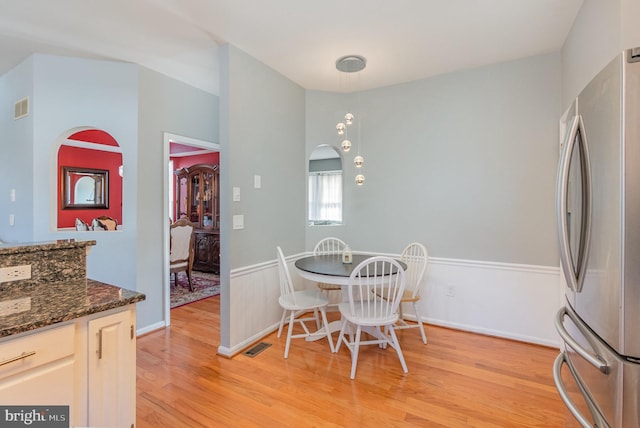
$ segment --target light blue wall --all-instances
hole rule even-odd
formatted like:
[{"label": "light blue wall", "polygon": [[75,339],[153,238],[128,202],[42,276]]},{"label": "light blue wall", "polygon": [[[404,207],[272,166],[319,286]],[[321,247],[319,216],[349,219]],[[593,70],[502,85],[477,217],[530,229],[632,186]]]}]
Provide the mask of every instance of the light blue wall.
[{"label": "light blue wall", "polygon": [[564,111],[591,79],[622,50],[621,43],[621,21],[620,8],[621,0],[585,0],[564,43],[562,50],[562,106]]},{"label": "light blue wall", "polygon": [[[307,250],[323,236],[337,235],[349,242],[352,248],[387,253],[399,253],[408,242],[419,241],[428,246],[431,256],[461,259],[557,266],[554,208],[555,176],[558,153],[558,119],[560,112],[560,57],[558,53],[528,58],[440,76],[429,79],[353,94],[352,109],[361,122],[361,153],[366,158],[363,170],[366,180],[364,187],[355,186],[352,154],[345,155],[344,226],[312,226],[307,229]],[[345,112],[346,96],[314,91],[307,91],[307,156],[318,143],[340,145],[334,126]]]},{"label": "light blue wall", "polygon": [[[235,268],[275,259],[275,247],[279,244],[288,255],[304,249],[306,172],[305,157],[305,128],[304,89],[233,46],[224,45],[223,56],[228,66],[222,86],[228,86],[226,93],[221,95],[221,108],[225,109],[225,121],[221,120],[221,128],[225,128],[224,138],[221,137],[221,153],[223,161],[223,176],[222,185],[227,192],[233,187],[240,187],[241,201],[233,202],[227,193],[223,205],[227,206],[223,221],[228,225],[232,215],[244,215],[245,229],[231,231],[230,252],[230,267]],[[254,188],[254,175],[261,175],[261,189]]]},{"label": "light blue wall", "polygon": [[[220,48],[221,72],[220,122],[221,170],[221,347],[230,347],[233,326],[230,319],[241,319],[244,313],[236,314],[230,311],[251,311],[257,306],[263,309],[263,302],[230,302],[233,284],[229,282],[231,270],[271,261],[276,257],[275,246],[281,246],[286,255],[303,252],[305,242],[305,191],[306,187],[305,136],[305,95],[303,89],[273,70],[231,45],[225,45]],[[244,215],[244,229],[233,230],[231,222],[234,215]],[[240,201],[232,202],[232,187],[240,188]],[[254,175],[261,176],[261,188],[254,188]]]},{"label": "light blue wall", "polygon": [[[28,95],[31,101],[31,116],[17,121],[2,119],[9,126],[0,126],[2,153],[0,157],[0,189],[7,199],[0,204],[0,216],[8,220],[9,211],[16,213],[16,226],[9,227],[8,222],[0,221],[0,239],[9,242],[26,242],[71,238],[97,241],[87,260],[89,278],[144,292],[148,299],[138,305],[138,328],[142,329],[164,321],[162,231],[167,226],[163,213],[163,181],[166,164],[163,159],[163,133],[167,132],[217,143],[218,125],[218,97],[134,64],[43,55],[38,54],[31,57],[16,68],[0,78],[0,95],[11,102],[2,103],[2,116],[11,118],[13,102]],[[60,143],[78,127],[94,127],[107,131],[117,140],[123,152],[124,173],[122,230],[115,232],[93,232],[57,231],[55,219],[57,204],[57,150]],[[17,202],[9,203],[9,190],[16,188]]]},{"label": "light blue wall", "polygon": [[[29,116],[17,120],[13,119],[15,102],[27,96],[33,103],[33,85],[34,65],[33,58],[29,58],[4,75],[0,77],[0,135],[0,241],[9,242],[27,242],[33,240],[33,203],[32,190],[34,185],[33,176],[33,148],[32,141],[33,137],[34,107],[31,103]],[[16,198],[15,202],[10,201],[10,190],[15,188]],[[9,217],[12,213],[15,218],[14,226],[9,226]]]},{"label": "light blue wall", "polygon": [[640,47],[640,26],[637,21],[640,13],[640,3],[636,0],[585,0],[564,43],[562,50],[562,105],[564,110],[597,73],[624,49]]},{"label": "light blue wall", "polygon": [[163,276],[163,230],[167,229],[168,219],[163,216],[164,176],[167,166],[163,157],[164,132],[216,143],[218,142],[218,97],[141,66],[138,75],[138,107],[137,164],[130,169],[131,173],[137,176],[136,226],[137,234],[136,247],[136,285],[138,290],[146,294],[146,300],[138,305],[138,328],[153,324],[164,319],[163,308],[164,303]]},{"label": "light blue wall", "polygon": [[136,256],[135,252],[136,232],[136,177],[132,175],[124,178],[122,230],[114,233],[84,232],[58,232],[56,228],[57,193],[57,150],[62,141],[77,127],[93,127],[104,130],[114,137],[121,147],[125,166],[137,163],[137,66],[132,64],[35,54],[34,59],[34,95],[32,104],[34,109],[33,144],[34,185],[32,194],[34,215],[33,227],[33,240],[38,241],[72,238],[83,240],[94,238],[97,242],[87,260],[87,274],[93,279],[136,290]]}]

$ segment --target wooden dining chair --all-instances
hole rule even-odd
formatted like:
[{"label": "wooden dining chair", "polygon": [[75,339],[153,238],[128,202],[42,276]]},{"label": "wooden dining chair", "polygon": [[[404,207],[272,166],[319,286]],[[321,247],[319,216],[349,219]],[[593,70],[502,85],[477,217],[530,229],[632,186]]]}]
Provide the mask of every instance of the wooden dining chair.
[{"label": "wooden dining chair", "polygon": [[117,230],[118,223],[117,220],[108,216],[99,216],[101,217],[94,218],[92,222],[92,227],[94,231],[103,230],[109,231],[113,231]]},{"label": "wooden dining chair", "polygon": [[170,275],[173,274],[175,279],[174,283],[177,287],[177,274],[182,271],[186,272],[189,288],[192,292],[194,290],[192,280],[192,272],[194,257],[194,226],[188,219],[181,219],[170,225],[170,253],[169,257],[170,265]]},{"label": "wooden dining chair", "polygon": [[[349,300],[338,304],[342,319],[342,324],[336,348],[337,353],[343,342],[351,353],[352,362],[350,378],[355,379],[358,356],[361,345],[377,345],[383,348],[391,347],[396,351],[404,373],[408,371],[395,330],[391,328],[398,320],[398,307],[405,288],[405,271],[398,261],[385,256],[375,256],[365,260],[356,267],[349,278],[349,282],[346,289]],[[362,340],[362,332],[371,335],[372,339]],[[355,327],[355,335],[347,332],[351,327]]]}]

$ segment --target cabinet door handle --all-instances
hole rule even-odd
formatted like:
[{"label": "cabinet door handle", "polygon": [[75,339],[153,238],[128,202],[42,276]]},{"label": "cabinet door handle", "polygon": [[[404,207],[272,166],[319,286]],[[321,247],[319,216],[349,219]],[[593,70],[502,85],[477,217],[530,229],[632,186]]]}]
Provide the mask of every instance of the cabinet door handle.
[{"label": "cabinet door handle", "polygon": [[96,352],[98,354],[98,358],[99,360],[102,359],[102,329],[100,329],[97,334],[98,336],[98,348]]},{"label": "cabinet door handle", "polygon": [[1,366],[17,361],[21,360],[34,355],[36,354],[36,351],[30,351],[28,352],[24,352],[21,354],[17,356],[4,360],[0,362],[0,366]]}]

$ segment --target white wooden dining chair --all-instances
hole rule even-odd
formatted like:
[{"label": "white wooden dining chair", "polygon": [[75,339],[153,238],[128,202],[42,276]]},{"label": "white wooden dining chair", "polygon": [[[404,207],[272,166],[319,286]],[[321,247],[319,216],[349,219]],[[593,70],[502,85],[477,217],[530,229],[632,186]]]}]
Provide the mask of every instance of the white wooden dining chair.
[{"label": "white wooden dining chair", "polygon": [[[421,316],[419,312],[417,303],[420,299],[421,283],[427,268],[428,262],[428,253],[426,247],[422,244],[415,242],[405,246],[399,259],[407,265],[406,274],[406,287],[400,302],[398,322],[393,327],[396,329],[419,328],[423,343],[427,345],[427,340]],[[403,303],[411,304],[416,318],[417,323],[408,323],[404,320]]]},{"label": "white wooden dining chair", "polygon": [[[285,347],[284,358],[288,358],[291,339],[298,338],[304,338],[321,335],[326,336],[332,353],[335,351],[331,335],[327,327],[328,323],[326,315],[326,309],[328,302],[327,297],[319,290],[302,290],[296,291],[284,256],[280,247],[278,245],[277,250],[278,267],[279,271],[280,291],[279,304],[283,308],[283,312],[278,331],[277,337],[281,336],[284,324],[288,314],[289,316],[287,337]],[[309,321],[315,321],[317,331],[311,332],[305,323]],[[304,333],[292,334],[297,322],[302,328]],[[313,310],[313,316],[306,316],[305,314]],[[318,312],[320,312],[322,319],[322,324],[318,318]]]},{"label": "white wooden dining chair", "polygon": [[334,254],[341,254],[347,245],[344,241],[338,238],[334,237],[328,237],[320,240],[316,245],[313,251],[313,255]]},{"label": "white wooden dining chair", "polygon": [[[313,255],[321,255],[342,254],[347,245],[343,240],[335,237],[328,237],[320,240],[316,245],[313,251]],[[326,293],[331,302],[331,291],[341,291],[341,286],[322,282],[319,282],[316,286]],[[337,303],[335,304],[330,304],[331,308],[337,307]]]},{"label": "white wooden dining chair", "polygon": [[[404,373],[408,371],[401,348],[394,329],[390,327],[398,321],[398,307],[405,288],[405,272],[402,266],[397,261],[385,256],[375,256],[365,260],[358,265],[350,276],[346,291],[349,300],[338,304],[342,319],[342,324],[336,348],[336,353],[344,342],[351,353],[352,361],[350,379],[355,378],[359,350],[361,345],[377,345],[383,348],[391,347],[396,351]],[[362,340],[362,332],[369,334],[373,339]],[[355,335],[350,333],[346,335],[347,329],[355,326]]]}]

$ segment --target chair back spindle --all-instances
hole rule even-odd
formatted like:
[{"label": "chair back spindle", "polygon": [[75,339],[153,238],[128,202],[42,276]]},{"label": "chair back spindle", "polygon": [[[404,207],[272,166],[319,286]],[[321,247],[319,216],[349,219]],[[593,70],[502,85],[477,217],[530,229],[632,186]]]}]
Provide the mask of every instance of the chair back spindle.
[{"label": "chair back spindle", "polygon": [[338,238],[333,237],[329,237],[321,240],[317,243],[312,254],[317,255],[322,255],[341,254],[347,245],[345,242]]},{"label": "chair back spindle", "polygon": [[427,251],[425,246],[419,243],[410,243],[403,251],[400,258],[407,266],[406,273],[406,290],[411,293],[411,297],[414,298],[418,295],[421,282],[423,278],[427,267],[428,257]]},{"label": "chair back spindle", "polygon": [[281,248],[278,245],[277,250],[278,266],[279,270],[280,292],[281,296],[286,299],[290,299],[293,304],[297,304],[296,301],[296,297],[292,279],[288,268],[287,263]]},{"label": "chair back spindle", "polygon": [[[344,343],[351,353],[352,361],[350,379],[355,378],[359,350],[361,345],[376,345],[383,347],[390,346],[396,351],[404,373],[408,371],[401,348],[393,327],[399,317],[398,308],[404,292],[406,279],[403,266],[397,261],[391,258],[383,256],[377,256],[366,259],[356,266],[349,278],[347,288],[348,302],[339,303],[339,309],[343,318],[337,349]],[[355,334],[346,334],[349,325],[355,328]],[[368,333],[368,338],[362,338],[361,332]]]},{"label": "chair back spindle", "polygon": [[395,260],[382,256],[375,256],[364,261],[353,270],[347,291],[352,316],[357,317],[368,323],[386,322],[397,317],[397,311],[405,286],[405,273],[401,265]]}]

